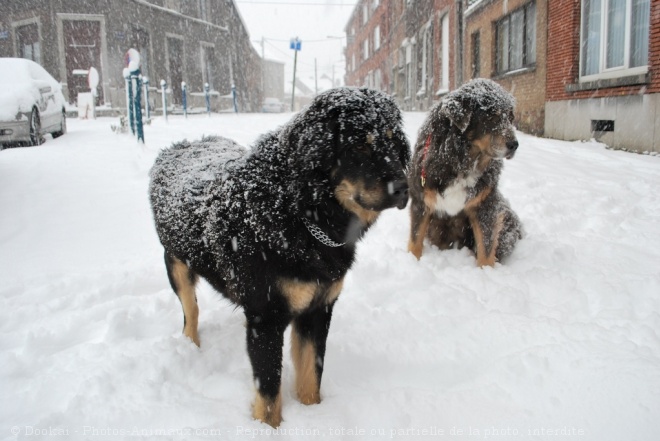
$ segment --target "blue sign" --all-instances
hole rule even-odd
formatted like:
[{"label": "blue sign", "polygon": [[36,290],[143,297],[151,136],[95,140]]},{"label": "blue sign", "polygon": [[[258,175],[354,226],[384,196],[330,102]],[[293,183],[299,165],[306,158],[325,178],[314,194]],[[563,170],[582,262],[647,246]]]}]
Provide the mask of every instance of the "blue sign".
[{"label": "blue sign", "polygon": [[9,39],[9,31],[0,31],[0,40],[4,40]]},{"label": "blue sign", "polygon": [[297,37],[296,39],[291,39],[290,42],[290,49],[297,51],[300,51],[301,49],[301,39],[300,41]]}]

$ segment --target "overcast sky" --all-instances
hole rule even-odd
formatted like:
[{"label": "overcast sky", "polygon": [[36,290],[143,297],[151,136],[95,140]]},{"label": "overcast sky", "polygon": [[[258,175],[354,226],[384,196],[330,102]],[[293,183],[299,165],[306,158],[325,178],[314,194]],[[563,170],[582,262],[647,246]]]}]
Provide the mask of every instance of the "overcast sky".
[{"label": "overcast sky", "polygon": [[[265,38],[264,51],[266,58],[285,62],[285,80],[289,86],[292,78],[294,51],[289,48],[290,39],[297,36],[302,42],[302,48],[298,54],[297,75],[313,88],[314,68],[314,59],[317,59],[319,78],[324,73],[331,77],[334,64],[336,78],[343,79],[345,64],[342,49],[346,44],[344,29],[357,1],[358,0],[234,0],[248,29],[251,41],[261,55],[261,37]],[[327,36],[343,37],[341,39],[332,39]]]}]

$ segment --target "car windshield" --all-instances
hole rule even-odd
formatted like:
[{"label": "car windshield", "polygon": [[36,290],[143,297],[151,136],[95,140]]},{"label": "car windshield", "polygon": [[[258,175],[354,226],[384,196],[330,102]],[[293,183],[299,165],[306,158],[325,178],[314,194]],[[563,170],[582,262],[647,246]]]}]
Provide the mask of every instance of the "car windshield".
[{"label": "car windshield", "polygon": [[48,72],[41,66],[35,63],[30,63],[28,67],[32,79],[42,81],[51,82],[52,78]]},{"label": "car windshield", "polygon": [[13,84],[29,82],[31,81],[31,74],[28,68],[28,61],[20,59],[14,59],[6,58],[4,59],[0,59],[0,84]]}]

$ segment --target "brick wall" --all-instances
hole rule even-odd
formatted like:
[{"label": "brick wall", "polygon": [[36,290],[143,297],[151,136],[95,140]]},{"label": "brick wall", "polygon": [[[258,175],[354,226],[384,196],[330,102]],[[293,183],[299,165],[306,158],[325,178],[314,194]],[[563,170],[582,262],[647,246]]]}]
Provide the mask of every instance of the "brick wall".
[{"label": "brick wall", "polygon": [[548,34],[552,36],[548,39],[547,86],[546,97],[548,101],[566,99],[565,86],[576,81],[578,76],[579,62],[580,1],[581,0],[553,0],[548,16]]},{"label": "brick wall", "polygon": [[[649,84],[642,85],[611,87],[602,87],[595,89],[571,92],[567,91],[566,86],[579,83],[581,0],[552,0],[552,6],[548,18],[548,33],[551,37],[548,41],[548,61],[547,100],[551,101],[631,95],[660,92],[660,78],[656,75],[651,75],[651,80]],[[649,72],[657,72],[660,68],[660,0],[651,0],[649,59]]]},{"label": "brick wall", "polygon": [[[390,69],[388,64],[389,46],[389,25],[388,18],[391,1],[381,1],[378,7],[373,11],[369,6],[369,16],[367,24],[363,24],[363,6],[365,0],[358,3],[346,28],[347,35],[351,36],[351,29],[355,30],[352,40],[347,44],[346,53],[347,72],[345,80],[347,85],[354,86],[363,86],[370,71],[375,79],[375,73],[379,68],[381,72],[381,85],[373,85],[378,89],[388,91]],[[380,47],[375,50],[374,39],[374,29],[380,25]],[[365,60],[363,54],[363,45],[367,38],[369,42],[369,57]],[[352,70],[352,60],[355,56],[355,70]],[[366,3],[371,4],[371,0]]]},{"label": "brick wall", "polygon": [[[362,16],[365,0],[361,0],[357,5],[345,29],[349,38],[346,51],[347,70],[346,85],[364,85],[367,74],[380,69],[382,77],[382,90],[394,95],[401,106],[407,109],[426,109],[438,99],[435,93],[441,86],[441,35],[440,30],[441,20],[444,14],[449,14],[449,68],[449,89],[455,88],[456,44],[456,0],[439,0],[409,4],[403,1],[381,0],[379,6],[370,16],[369,20],[365,26]],[[432,55],[428,77],[433,78],[433,82],[423,96],[419,97],[415,94],[420,89],[422,53],[423,44],[421,39],[422,29],[430,20],[433,26]],[[412,76],[412,96],[406,100],[406,80],[405,69],[399,69],[399,52],[405,39],[416,44],[411,47],[414,70]],[[379,51],[373,52],[373,29],[380,24],[381,36],[381,46]],[[366,60],[362,60],[363,42],[367,37],[370,42],[370,57]],[[355,55],[356,65],[352,70],[352,59]],[[353,29],[355,33],[351,39]]]},{"label": "brick wall", "polygon": [[455,89],[457,83],[456,79],[457,53],[457,27],[456,2],[453,0],[436,0],[434,6],[434,13],[435,17],[434,24],[434,56],[433,61],[434,93],[441,88],[442,74],[442,62],[441,58],[442,50],[442,38],[441,25],[443,17],[448,13],[449,21],[449,90]]},{"label": "brick wall", "polygon": [[[650,19],[649,66],[649,71],[655,73],[660,72],[660,1],[656,0],[652,0],[651,3]],[[651,83],[647,89],[647,93],[660,93],[660,78],[657,74],[652,76],[652,80]]]},{"label": "brick wall", "polygon": [[480,76],[493,79],[513,94],[516,99],[516,125],[520,130],[537,135],[542,135],[544,130],[545,110],[546,66],[547,53],[548,49],[547,24],[548,13],[547,0],[536,0],[536,66],[513,73],[501,75],[496,74],[495,57],[496,52],[495,41],[495,22],[530,2],[530,0],[510,0],[506,2],[497,1],[487,2],[467,15],[465,23],[464,61],[464,82],[472,78],[472,63],[473,57],[471,39],[472,33],[479,32],[480,38]]}]

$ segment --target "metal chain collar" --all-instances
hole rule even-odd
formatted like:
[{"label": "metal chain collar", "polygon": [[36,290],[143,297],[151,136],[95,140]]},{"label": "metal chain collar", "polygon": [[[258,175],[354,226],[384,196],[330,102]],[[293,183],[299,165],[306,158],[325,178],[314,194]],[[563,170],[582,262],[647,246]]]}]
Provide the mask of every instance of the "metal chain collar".
[{"label": "metal chain collar", "polygon": [[305,225],[314,238],[315,238],[323,244],[330,247],[340,247],[346,244],[344,243],[339,243],[335,242],[324,232],[317,226],[311,223],[307,218],[303,217],[302,219]]}]

